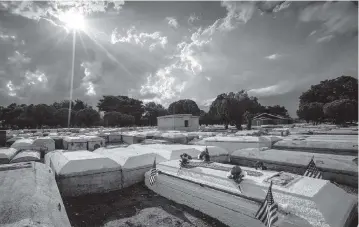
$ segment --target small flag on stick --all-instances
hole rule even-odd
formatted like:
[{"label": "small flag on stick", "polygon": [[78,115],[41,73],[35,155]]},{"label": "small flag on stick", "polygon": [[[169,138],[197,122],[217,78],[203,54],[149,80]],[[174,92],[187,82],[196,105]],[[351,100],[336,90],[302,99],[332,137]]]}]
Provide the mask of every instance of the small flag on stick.
[{"label": "small flag on stick", "polygon": [[305,176],[313,178],[322,179],[322,175],[321,171],[317,168],[315,163],[314,160],[314,156],[313,156],[307,167],[306,172],[305,170],[304,176]]},{"label": "small flag on stick", "polygon": [[157,174],[156,163],[156,159],[155,157],[153,165],[150,171],[149,182],[151,186],[156,182]]},{"label": "small flag on stick", "polygon": [[275,202],[274,201],[272,193],[272,183],[271,181],[266,197],[261,206],[257,212],[255,216],[258,219],[268,227],[271,227],[278,219],[278,213],[277,215],[278,209],[278,204]]}]

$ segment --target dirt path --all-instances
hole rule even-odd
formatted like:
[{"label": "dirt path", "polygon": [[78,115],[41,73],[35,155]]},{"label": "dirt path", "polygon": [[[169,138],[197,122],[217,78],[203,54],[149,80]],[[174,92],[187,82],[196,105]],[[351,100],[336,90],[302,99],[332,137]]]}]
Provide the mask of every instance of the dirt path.
[{"label": "dirt path", "polygon": [[91,195],[74,198],[64,198],[64,202],[68,216],[72,225],[76,227],[96,227],[100,226],[113,227],[150,227],[152,226],[161,227],[226,227],[227,226],[214,219],[190,208],[189,207],[177,204],[158,195],[149,190],[142,184],[138,184],[126,189],[101,195]]}]

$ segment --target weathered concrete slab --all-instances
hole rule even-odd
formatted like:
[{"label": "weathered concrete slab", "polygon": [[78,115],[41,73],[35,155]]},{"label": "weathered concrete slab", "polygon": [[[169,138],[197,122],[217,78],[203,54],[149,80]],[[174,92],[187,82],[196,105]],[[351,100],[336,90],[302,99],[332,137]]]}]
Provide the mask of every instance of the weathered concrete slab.
[{"label": "weathered concrete slab", "polygon": [[122,134],[122,141],[127,144],[133,144],[140,143],[145,140],[145,137],[141,136],[136,136],[132,135]]},{"label": "weathered concrete slab", "polygon": [[[139,145],[135,144],[137,145],[131,145],[130,147],[141,149],[151,148],[156,154],[160,155],[166,159],[166,161],[170,160],[179,159],[181,154],[186,153],[192,156],[193,159],[197,159],[199,154],[206,149],[206,146],[194,145],[172,144],[155,144]],[[222,148],[214,146],[207,146],[212,161],[224,163],[229,162],[229,152],[226,150]]]},{"label": "weathered concrete slab", "polygon": [[0,164],[9,164],[12,158],[16,155],[17,151],[15,148],[0,148]]},{"label": "weathered concrete slab", "polygon": [[11,159],[10,163],[28,162],[32,161],[36,162],[40,162],[41,160],[41,156],[39,151],[31,150],[21,150]]},{"label": "weathered concrete slab", "polygon": [[272,226],[289,227],[299,226],[324,227],[345,227],[357,214],[357,198],[353,195],[348,194],[343,190],[328,181],[299,176],[294,174],[282,172],[281,173],[269,171],[257,171],[251,168],[241,168],[248,173],[240,184],[241,190],[238,189],[238,185],[231,180],[227,178],[228,170],[232,168],[232,165],[228,165],[216,163],[217,169],[199,167],[179,169],[178,163],[174,159],[173,161],[163,162],[156,165],[159,172],[156,183],[151,186],[148,179],[149,171],[145,175],[145,183],[147,187],[159,194],[178,203],[186,205],[213,217],[232,227],[264,226],[261,222],[255,218],[255,213],[259,208],[266,195],[270,182],[273,181],[273,186],[272,188],[274,200],[279,204],[279,220]]},{"label": "weathered concrete slab", "polygon": [[75,151],[71,152],[51,152],[44,157],[46,161],[51,167],[54,170],[60,191],[63,196],[76,196],[94,193],[102,193],[114,190],[117,190],[121,188],[121,167],[113,160],[99,154],[87,151]]},{"label": "weathered concrete slab", "polygon": [[150,149],[123,148],[119,148],[109,149],[101,148],[93,152],[99,154],[114,160],[121,167],[122,171],[122,183],[121,188],[128,187],[136,183],[138,183],[144,180],[144,174],[151,168],[156,156],[156,162],[165,161],[159,157]]},{"label": "weathered concrete slab", "polygon": [[277,141],[281,140],[282,138],[283,137],[269,136],[263,136],[259,137],[251,136],[226,137],[221,137],[217,136],[215,137],[211,137],[205,138],[203,139],[204,143],[204,145],[221,147],[222,148],[227,150],[230,154],[234,151],[239,149],[250,148],[269,147],[269,148]]},{"label": "weathered concrete slab", "polygon": [[55,149],[55,142],[52,138],[48,137],[38,137],[40,138],[36,138],[33,142],[33,145],[39,147],[43,147],[46,153],[47,152],[54,151]]},{"label": "weathered concrete slab", "polygon": [[270,149],[266,150],[262,150],[254,148],[250,149],[235,150],[231,155],[231,162],[235,164],[253,167],[257,161],[261,161],[269,169],[277,171],[285,171],[301,175],[304,173],[309,162],[313,156],[317,167],[322,171],[323,178],[327,180],[332,180],[338,183],[358,187],[358,166],[354,159],[358,156],[348,156],[312,153],[291,151]]},{"label": "weathered concrete slab", "polygon": [[319,140],[308,138],[301,138],[295,139],[287,138],[289,139],[284,139],[275,143],[272,147],[274,149],[291,150],[307,152],[318,153],[323,153],[339,155],[358,155],[358,140],[336,140],[320,138]]},{"label": "weathered concrete slab", "polygon": [[29,138],[27,139],[19,139],[14,142],[11,146],[11,147],[16,149],[19,150],[40,150],[40,147],[37,147],[33,145],[34,140]]},{"label": "weathered concrete slab", "polygon": [[44,226],[67,227],[71,226],[66,213],[64,205],[51,170],[42,163],[20,163],[0,166],[0,225],[3,226],[15,227],[22,226]]}]

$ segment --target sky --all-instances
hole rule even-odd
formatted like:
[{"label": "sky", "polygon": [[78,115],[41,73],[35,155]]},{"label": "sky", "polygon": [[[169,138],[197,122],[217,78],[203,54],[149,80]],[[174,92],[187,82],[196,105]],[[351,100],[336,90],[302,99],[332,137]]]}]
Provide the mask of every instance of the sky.
[{"label": "sky", "polygon": [[[295,117],[301,93],[323,80],[335,78],[344,75],[358,77],[358,8],[353,2],[205,2],[201,1],[183,2],[137,2],[133,1],[99,2],[88,1],[66,2],[27,2],[0,2],[0,105],[8,105],[14,102],[21,104],[51,103],[70,98],[72,67],[73,69],[73,99],[80,99],[94,106],[103,95],[125,95],[148,102],[154,101],[167,107],[171,102],[181,99],[192,99],[203,109],[207,111],[212,101],[221,93],[245,90],[252,96],[256,96],[262,105],[285,105],[291,116]],[[73,50],[75,45],[75,54],[73,63]]]}]

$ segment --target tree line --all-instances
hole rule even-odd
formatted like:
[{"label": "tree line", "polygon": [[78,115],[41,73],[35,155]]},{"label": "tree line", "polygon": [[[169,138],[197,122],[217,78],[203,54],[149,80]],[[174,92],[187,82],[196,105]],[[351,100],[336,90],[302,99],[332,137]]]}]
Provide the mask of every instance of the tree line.
[{"label": "tree line", "polygon": [[[98,111],[86,103],[80,100],[71,101],[70,127],[90,127],[103,126],[107,127],[146,126],[153,126],[157,125],[157,117],[172,114],[191,114],[196,116],[200,116],[200,124],[210,125],[221,124],[226,128],[230,125],[236,126],[237,129],[242,129],[242,124],[247,124],[247,128],[250,128],[252,119],[256,115],[262,113],[267,113],[290,118],[288,112],[284,106],[277,105],[273,106],[264,106],[259,103],[257,97],[249,96],[245,90],[239,90],[241,91],[219,94],[211,104],[208,113],[200,109],[194,100],[184,99],[172,102],[167,109],[161,105],[154,102],[144,103],[140,100],[124,96],[112,96],[108,95],[99,100],[97,105]],[[318,84],[313,86],[299,97],[300,102],[297,114],[299,118],[315,124],[327,121],[339,124],[358,120],[358,79],[346,76],[342,76],[335,79],[322,81]],[[0,106],[0,122],[3,128],[32,128],[55,127],[67,127],[70,104],[70,102],[65,100],[48,105],[44,104],[31,105],[13,103],[6,107]],[[101,111],[105,114],[103,116],[99,115]]]},{"label": "tree line", "polygon": [[[98,111],[86,103],[80,100],[71,101],[70,127],[94,127],[99,126],[112,127],[116,126],[120,127],[133,126],[153,126],[157,125],[157,117],[172,114],[191,114],[195,116],[200,116],[200,124],[212,125],[215,124],[223,124],[227,129],[229,125],[235,125],[239,130],[244,122],[250,123],[253,116],[259,113],[267,113],[289,117],[288,112],[284,106],[262,106],[256,97],[249,97],[247,93],[243,90],[236,93],[231,92],[226,94],[220,94],[213,102],[208,112],[199,109],[195,101],[188,99],[179,100],[171,103],[167,109],[160,104],[154,102],[144,103],[140,100],[124,96],[104,96],[99,100],[97,105]],[[70,104],[66,99],[49,105],[45,104],[30,105],[13,103],[6,107],[0,106],[0,120],[2,127],[7,128],[21,129],[26,128],[44,128],[67,127]],[[101,111],[105,114],[103,116],[99,115]]]}]

